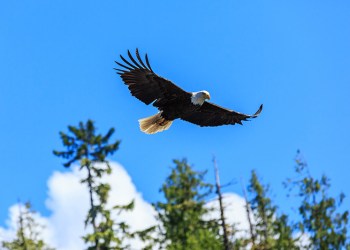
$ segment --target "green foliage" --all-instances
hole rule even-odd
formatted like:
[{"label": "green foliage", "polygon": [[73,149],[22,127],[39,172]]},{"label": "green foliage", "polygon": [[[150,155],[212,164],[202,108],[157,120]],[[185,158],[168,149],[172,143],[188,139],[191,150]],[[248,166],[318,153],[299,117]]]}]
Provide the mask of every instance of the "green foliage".
[{"label": "green foliage", "polygon": [[219,222],[215,220],[205,220],[204,217],[209,214],[209,209],[205,207],[205,200],[211,192],[213,186],[203,181],[206,172],[196,172],[189,166],[186,160],[179,161],[174,159],[175,166],[160,190],[165,195],[165,202],[156,202],[155,207],[158,212],[157,219],[161,222],[159,243],[161,248],[165,248],[171,250],[193,249],[191,250],[208,249],[222,249],[221,239],[219,235]]},{"label": "green foliage", "polygon": [[269,191],[269,187],[261,184],[255,171],[252,171],[250,182],[248,188],[249,195],[253,197],[250,201],[249,204],[252,214],[253,219],[252,224],[253,233],[251,241],[247,241],[245,242],[251,244],[253,249],[274,249],[278,250],[289,249],[298,249],[292,236],[293,232],[292,228],[288,224],[288,219],[286,215],[277,216],[277,206],[273,205],[271,200],[268,196]]},{"label": "green foliage", "polygon": [[299,151],[298,151],[295,170],[298,175],[296,180],[288,179],[287,186],[297,189],[301,202],[299,210],[302,220],[298,225],[300,230],[309,237],[310,243],[303,247],[310,249],[342,249],[346,247],[350,250],[350,245],[347,237],[348,211],[343,212],[339,212],[339,208],[342,203],[345,196],[341,193],[338,199],[329,196],[327,192],[331,186],[329,178],[324,175],[319,179],[314,178],[310,173],[307,163],[302,157]]},{"label": "green foliage", "polygon": [[276,206],[272,206],[271,199],[267,197],[268,190],[268,186],[263,186],[259,181],[255,171],[252,171],[251,175],[250,184],[248,188],[249,193],[254,196],[250,202],[250,206],[253,212],[255,223],[254,227],[255,229],[255,234],[258,242],[263,245],[268,249],[272,247],[273,241],[272,237],[273,235],[273,218],[275,214],[276,210]]},{"label": "green foliage", "polygon": [[27,202],[23,210],[20,203],[19,206],[20,211],[18,221],[18,228],[16,233],[16,237],[13,241],[9,242],[2,242],[2,246],[4,249],[15,250],[53,250],[53,248],[48,247],[42,239],[40,239],[40,228],[43,227],[36,222],[34,217],[35,211],[33,211],[29,202]]},{"label": "green foliage", "polygon": [[[100,162],[105,162],[105,158],[109,155],[114,153],[119,147],[120,141],[117,141],[111,144],[107,144],[116,129],[112,128],[103,136],[102,134],[95,135],[96,129],[93,121],[89,120],[85,124],[82,122],[79,123],[78,127],[68,126],[68,128],[70,135],[60,131],[60,135],[63,145],[68,149],[65,151],[58,151],[54,150],[53,153],[57,156],[69,160],[63,164],[65,167],[69,167],[73,162],[81,160],[81,166],[90,166],[91,161]],[[95,170],[97,175],[97,176],[101,177],[101,175],[104,171]]]},{"label": "green foliage", "polygon": [[277,216],[275,220],[274,221],[274,229],[273,231],[276,237],[274,241],[273,248],[277,250],[282,249],[287,249],[285,250],[292,249],[298,249],[300,248],[298,244],[298,238],[293,237],[293,228],[288,221],[288,216],[284,214],[280,215],[282,216]]},{"label": "green foliage", "polygon": [[91,225],[94,231],[83,237],[86,243],[90,244],[89,250],[95,249],[99,250],[108,249],[126,249],[130,246],[124,244],[125,239],[134,236],[128,232],[129,226],[124,222],[116,223],[111,217],[112,212],[120,213],[122,211],[128,211],[133,209],[133,202],[125,206],[116,206],[111,209],[106,208],[110,189],[110,185],[99,181],[105,174],[110,175],[112,170],[105,158],[109,155],[112,155],[119,147],[120,141],[109,144],[109,141],[114,132],[113,127],[108,131],[106,135],[96,134],[96,129],[92,121],[88,120],[85,124],[80,122],[78,127],[69,126],[69,135],[62,132],[60,134],[63,144],[68,149],[65,151],[53,151],[56,156],[69,160],[63,165],[68,168],[73,162],[80,161],[80,170],[85,169],[88,175],[80,181],[88,186],[90,197],[90,207],[85,222],[86,226]]}]

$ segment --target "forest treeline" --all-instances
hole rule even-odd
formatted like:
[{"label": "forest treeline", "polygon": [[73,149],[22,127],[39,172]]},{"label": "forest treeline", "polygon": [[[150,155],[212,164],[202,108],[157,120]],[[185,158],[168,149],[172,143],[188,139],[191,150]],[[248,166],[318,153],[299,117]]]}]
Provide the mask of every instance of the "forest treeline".
[{"label": "forest treeline", "polygon": [[[292,221],[287,214],[280,210],[271,197],[268,185],[262,182],[257,173],[253,170],[247,186],[242,185],[242,193],[245,199],[245,215],[250,229],[242,231],[238,225],[227,223],[226,208],[235,204],[225,204],[218,175],[214,184],[205,181],[206,171],[195,171],[186,159],[174,160],[171,171],[159,190],[164,195],[164,199],[153,204],[157,213],[156,218],[158,224],[140,231],[132,231],[127,223],[113,218],[111,214],[115,212],[124,212],[133,213],[134,200],[127,204],[119,204],[116,199],[112,208],[106,207],[111,187],[102,181],[103,177],[112,173],[107,157],[112,155],[119,149],[120,141],[111,139],[114,132],[113,127],[105,134],[98,134],[93,121],[89,120],[85,123],[80,122],[78,126],[68,126],[68,132],[60,132],[60,137],[65,149],[52,151],[55,155],[64,159],[64,166],[68,168],[73,164],[80,164],[80,170],[86,173],[85,178],[81,179],[81,185],[85,186],[89,192],[89,209],[84,225],[93,229],[82,237],[87,249],[105,250],[110,249],[131,249],[130,238],[144,242],[144,249],[193,250],[219,250],[248,249],[261,250],[274,249],[279,250],[288,249],[350,249],[348,230],[348,211],[341,207],[345,194],[334,197],[330,196],[328,192],[332,184],[325,174],[320,179],[311,175],[307,163],[297,155],[295,162],[295,177],[286,180],[284,184],[287,195],[295,195],[298,203],[293,205],[298,209],[299,221]],[[41,237],[40,228],[30,204],[26,203],[18,217],[18,227],[16,237],[11,241],[1,242],[2,249],[25,250],[44,250],[52,249]],[[217,206],[207,206],[209,202],[216,202]],[[212,215],[219,214],[217,218]]]}]

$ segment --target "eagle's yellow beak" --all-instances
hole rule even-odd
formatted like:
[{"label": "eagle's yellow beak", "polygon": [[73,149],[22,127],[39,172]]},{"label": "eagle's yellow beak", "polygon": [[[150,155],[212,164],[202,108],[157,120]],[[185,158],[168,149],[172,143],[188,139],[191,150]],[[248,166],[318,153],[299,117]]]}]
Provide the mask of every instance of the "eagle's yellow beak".
[{"label": "eagle's yellow beak", "polygon": [[209,101],[210,99],[210,94],[207,94],[206,96]]}]

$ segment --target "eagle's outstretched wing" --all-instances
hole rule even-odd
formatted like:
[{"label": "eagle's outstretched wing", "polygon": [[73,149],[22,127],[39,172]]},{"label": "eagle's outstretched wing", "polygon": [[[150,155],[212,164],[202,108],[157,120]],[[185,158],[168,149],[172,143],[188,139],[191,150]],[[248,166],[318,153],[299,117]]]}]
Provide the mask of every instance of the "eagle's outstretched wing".
[{"label": "eagle's outstretched wing", "polygon": [[138,49],[136,49],[137,62],[133,57],[128,49],[128,55],[131,61],[126,60],[123,56],[119,55],[125,64],[115,62],[124,69],[119,69],[115,68],[118,72],[124,82],[128,87],[132,95],[148,105],[158,99],[163,98],[171,99],[176,98],[180,96],[191,95],[170,81],[161,77],[154,73],[150,65],[148,58],[146,53],[145,57],[146,65],[142,60],[139,54]]},{"label": "eagle's outstretched wing", "polygon": [[260,106],[256,113],[252,115],[248,115],[224,108],[209,102],[204,102],[200,109],[189,114],[185,114],[180,118],[186,121],[196,124],[200,126],[214,126],[227,125],[231,124],[233,125],[237,123],[242,125],[242,121],[245,121],[250,118],[254,118],[258,116],[262,110],[263,105]]}]

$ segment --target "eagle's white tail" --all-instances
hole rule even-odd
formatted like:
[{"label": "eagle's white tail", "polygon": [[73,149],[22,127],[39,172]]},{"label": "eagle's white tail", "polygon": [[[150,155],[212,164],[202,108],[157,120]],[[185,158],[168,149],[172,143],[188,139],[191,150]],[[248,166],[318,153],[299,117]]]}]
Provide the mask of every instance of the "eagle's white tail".
[{"label": "eagle's white tail", "polygon": [[140,130],[147,134],[154,134],[168,129],[171,125],[173,121],[171,120],[167,120],[161,116],[161,113],[145,118],[141,119],[139,119]]}]

